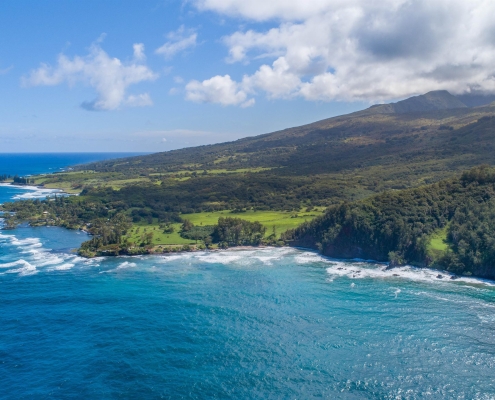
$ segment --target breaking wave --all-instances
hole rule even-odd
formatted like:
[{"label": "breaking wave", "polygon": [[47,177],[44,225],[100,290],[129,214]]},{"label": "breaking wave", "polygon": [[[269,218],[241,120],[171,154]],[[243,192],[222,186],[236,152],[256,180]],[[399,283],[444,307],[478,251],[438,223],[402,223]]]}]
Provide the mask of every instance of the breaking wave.
[{"label": "breaking wave", "polygon": [[[0,274],[17,274],[21,276],[32,275],[37,273],[43,270],[48,271],[54,271],[69,270],[79,263],[87,263],[89,261],[74,254],[67,253],[53,252],[49,249],[44,247],[39,238],[30,238],[20,239],[13,235],[0,233],[0,247],[7,249],[7,254],[0,256]],[[12,260],[13,257],[20,257],[16,260]]]},{"label": "breaking wave", "polygon": [[454,275],[448,272],[425,268],[421,268],[410,266],[406,266],[390,268],[386,265],[367,262],[356,262],[327,260],[326,262],[332,264],[326,269],[327,273],[333,277],[345,277],[351,279],[375,279],[406,280],[419,282],[436,283],[459,283],[483,285],[495,287],[495,282],[478,278],[462,277]]}]

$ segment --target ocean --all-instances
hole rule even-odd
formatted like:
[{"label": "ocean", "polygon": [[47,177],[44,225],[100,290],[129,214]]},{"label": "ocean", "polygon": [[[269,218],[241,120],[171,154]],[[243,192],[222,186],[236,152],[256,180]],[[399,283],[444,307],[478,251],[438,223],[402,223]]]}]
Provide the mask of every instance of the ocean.
[{"label": "ocean", "polygon": [[58,172],[66,169],[71,166],[104,160],[140,155],[145,153],[138,153],[124,152],[117,153],[101,152],[99,153],[0,153],[0,175],[17,175],[22,176],[38,174]]},{"label": "ocean", "polygon": [[0,233],[0,399],[87,398],[110,399],[161,399],[251,398],[296,399],[316,398],[345,399],[495,399],[493,372],[495,365],[495,282],[469,278],[452,280],[447,273],[410,267],[385,270],[386,265],[360,260],[333,260],[303,249],[283,248],[244,249],[157,256],[82,258],[70,251],[87,238],[86,234],[55,227],[25,227]]},{"label": "ocean", "polygon": [[[111,159],[141,155],[147,153],[105,153],[100,153],[0,153],[0,175],[21,176],[25,176],[58,172],[66,170],[75,165]],[[30,186],[15,186],[0,183],[0,204],[11,200],[28,199],[42,199],[60,192],[59,190],[44,189],[40,189]]]}]

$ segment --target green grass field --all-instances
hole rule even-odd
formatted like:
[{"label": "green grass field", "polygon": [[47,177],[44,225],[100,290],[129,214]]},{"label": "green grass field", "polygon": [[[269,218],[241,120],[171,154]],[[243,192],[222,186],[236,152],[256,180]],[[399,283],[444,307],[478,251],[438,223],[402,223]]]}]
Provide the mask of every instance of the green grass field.
[{"label": "green grass field", "polygon": [[[302,223],[311,220],[323,213],[323,208],[319,208],[309,212],[300,212],[254,211],[249,211],[241,213],[233,213],[229,211],[207,212],[181,215],[182,218],[190,221],[195,225],[201,226],[217,224],[219,217],[232,217],[239,218],[253,222],[258,221],[264,225],[267,229],[266,236],[272,235],[274,226],[275,231],[278,236],[287,230],[296,227]],[[181,228],[181,224],[172,224],[174,231],[173,233],[163,233],[163,229],[159,225],[155,219],[151,225],[144,222],[133,224],[131,228],[126,236],[128,240],[138,245],[143,241],[144,233],[153,232],[153,246],[166,245],[175,245],[194,244],[195,241],[183,238],[178,234]]]},{"label": "green grass field", "polygon": [[[45,188],[52,189],[59,189],[67,193],[72,194],[79,194],[81,191],[81,189],[75,189],[71,187],[73,185],[69,182],[55,182],[57,183],[52,183],[44,185]],[[36,179],[35,184],[38,185],[44,181],[39,182]]]},{"label": "green grass field", "polygon": [[116,172],[109,172],[99,173],[89,170],[87,171],[74,171],[40,175],[36,177],[35,182],[36,185],[44,185],[44,187],[54,189],[60,189],[72,194],[76,194],[82,191],[83,186],[100,186],[111,187],[116,190],[118,190],[127,185],[142,182],[149,182],[151,181],[149,177],[142,177],[126,178],[123,174]]},{"label": "green grass field", "polygon": [[190,220],[194,225],[215,225],[220,217],[230,217],[239,218],[253,222],[258,221],[264,225],[267,229],[267,236],[273,233],[274,226],[278,236],[285,231],[296,227],[305,221],[309,221],[323,213],[323,207],[310,212],[299,212],[267,211],[248,211],[240,213],[233,213],[229,211],[207,212],[191,214],[185,214],[180,217]]},{"label": "green grass field", "polygon": [[[97,172],[89,170],[87,171],[74,171],[57,173],[52,175],[48,174],[38,176],[35,180],[35,184],[39,185],[43,184],[46,188],[60,189],[72,194],[76,194],[81,192],[83,186],[98,186],[111,187],[115,190],[119,190],[126,185],[138,183],[152,182],[151,178],[170,178],[172,175],[176,181],[185,181],[191,178],[191,174],[195,173],[201,177],[204,170],[186,170],[175,172],[152,173],[147,176],[129,178],[125,178],[123,174],[116,172]],[[240,174],[250,172],[254,173],[272,169],[270,168],[256,167],[258,168],[245,168],[232,170],[226,169],[211,169],[207,170],[207,175]],[[158,180],[157,185],[162,181]]]},{"label": "green grass field", "polygon": [[127,237],[129,241],[133,242],[138,246],[143,240],[142,236],[146,233],[153,232],[153,246],[164,245],[173,245],[194,244],[195,241],[187,239],[182,238],[179,234],[181,224],[173,224],[175,231],[172,233],[163,233],[163,229],[156,223],[152,224],[133,224],[133,226],[128,232]]},{"label": "green grass field", "polygon": [[446,242],[447,236],[447,226],[442,229],[437,231],[430,237],[430,241],[427,247],[427,251],[430,256],[434,259],[438,259],[449,247],[448,243]]}]

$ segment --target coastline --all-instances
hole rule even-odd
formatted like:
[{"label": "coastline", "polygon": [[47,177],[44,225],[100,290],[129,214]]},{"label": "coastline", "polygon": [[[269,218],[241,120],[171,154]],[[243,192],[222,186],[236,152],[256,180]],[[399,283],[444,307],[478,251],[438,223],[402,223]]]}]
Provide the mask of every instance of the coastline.
[{"label": "coastline", "polygon": [[44,186],[37,186],[12,183],[1,182],[0,187],[5,187],[18,189],[30,191],[24,194],[18,194],[11,198],[12,201],[19,200],[35,199],[37,198],[39,199],[47,197],[58,194],[65,196],[69,196],[74,195],[66,192],[61,189],[53,188],[48,188]]},{"label": "coastline", "polygon": [[[483,276],[474,275],[470,276],[458,275],[434,266],[427,267],[408,264],[392,266],[387,262],[366,259],[352,258],[340,258],[330,257],[320,253],[316,249],[292,245],[288,243],[283,246],[262,245],[256,246],[234,246],[226,248],[206,247],[202,244],[191,244],[187,245],[175,244],[158,245],[145,247],[132,247],[125,249],[114,245],[109,248],[90,254],[85,254],[79,251],[82,248],[74,248],[78,255],[87,259],[94,259],[100,257],[137,257],[150,255],[155,256],[168,256],[189,253],[199,253],[203,252],[216,253],[227,251],[259,250],[283,248],[295,249],[303,252],[310,253],[314,256],[332,263],[338,263],[348,265],[379,265],[383,267],[370,274],[363,274],[360,268],[342,266],[332,272],[337,275],[347,275],[352,278],[358,279],[367,276],[371,278],[389,278],[398,277],[413,273],[428,275],[428,280],[476,283],[483,283],[495,287],[495,281]],[[82,228],[73,229],[58,225],[33,225],[28,223],[29,227],[54,226],[72,231],[80,231],[90,238],[94,235]],[[6,230],[3,226],[0,230]]]},{"label": "coastline", "polygon": [[[189,244],[180,244],[161,244],[142,246],[125,247],[121,245],[110,245],[100,250],[88,252],[81,251],[81,247],[77,249],[79,255],[89,259],[102,256],[109,257],[126,256],[161,255],[202,252],[200,251],[217,252],[224,250],[248,250],[269,248],[278,246],[263,245],[257,246],[236,246],[223,249],[215,247],[206,247],[203,243]],[[458,275],[445,270],[440,266],[435,265],[427,266],[420,266],[412,264],[398,265],[391,265],[385,262],[379,262],[375,260],[365,260],[353,258],[346,259],[336,258],[331,258],[319,253],[316,249],[306,248],[288,243],[286,246],[304,251],[309,251],[331,260],[349,263],[352,262],[374,264],[381,264],[386,266],[384,270],[389,272],[393,275],[402,268],[414,268],[436,272],[436,280],[462,280],[471,278],[491,281],[492,280],[482,275]],[[19,184],[11,182],[1,182],[0,187],[9,187],[29,191],[28,193],[15,195],[11,200],[43,199],[50,196],[57,195],[70,196],[70,194],[61,189],[55,188],[47,188],[43,185],[39,185]],[[84,233],[89,237],[94,236],[83,227],[78,227],[70,228],[67,226],[52,224],[46,224],[46,221],[40,221],[43,222],[39,225],[29,223],[30,227],[43,226],[57,226],[72,230],[78,230]],[[2,230],[6,229],[2,226]]]},{"label": "coastline", "polygon": [[459,276],[448,271],[426,267],[420,267],[408,264],[389,268],[389,263],[372,260],[334,258],[323,255],[314,249],[290,246],[291,245],[281,246],[259,245],[261,246],[235,246],[223,249],[219,248],[181,250],[173,252],[147,252],[139,254],[99,255],[88,259],[96,259],[102,257],[139,259],[144,256],[165,257],[165,258],[191,254],[192,256],[203,253],[208,254],[223,254],[235,252],[273,250],[299,250],[302,263],[326,262],[330,265],[326,270],[328,274],[334,277],[346,277],[353,280],[368,279],[403,279],[420,282],[439,283],[460,283],[472,285],[483,285],[495,288],[495,280],[474,276]]},{"label": "coastline", "polygon": [[[460,276],[444,270],[428,267],[421,267],[408,264],[390,268],[389,263],[374,260],[334,258],[323,255],[314,249],[291,245],[279,246],[262,245],[256,246],[236,246],[225,248],[200,248],[191,246],[186,250],[181,245],[170,246],[169,251],[152,251],[155,249],[145,249],[134,253],[130,252],[121,254],[98,254],[92,257],[79,256],[88,260],[94,260],[100,258],[127,259],[125,258],[138,259],[144,256],[170,257],[183,256],[188,253],[192,256],[203,254],[220,255],[233,252],[258,251],[286,251],[295,250],[301,253],[298,255],[302,263],[312,263],[323,262],[327,264],[326,271],[331,276],[330,281],[338,277],[346,277],[352,280],[371,279],[403,279],[420,282],[441,283],[460,283],[472,285],[480,285],[495,287],[495,281],[481,276]],[[71,251],[63,252],[69,255],[75,255],[77,248],[72,248]],[[82,229],[77,229],[89,237],[90,233]],[[75,231],[77,230],[58,226],[58,227],[68,231]],[[29,227],[36,228],[36,226],[29,225]]]}]

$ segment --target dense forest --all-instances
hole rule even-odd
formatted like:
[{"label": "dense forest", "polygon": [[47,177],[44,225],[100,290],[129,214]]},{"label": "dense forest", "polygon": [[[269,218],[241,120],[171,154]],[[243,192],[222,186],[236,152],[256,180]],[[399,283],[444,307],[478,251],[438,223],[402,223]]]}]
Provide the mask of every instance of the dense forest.
[{"label": "dense forest", "polygon": [[[438,266],[458,274],[473,275],[495,278],[495,175],[495,170],[483,165],[465,173],[459,178],[446,180],[419,188],[388,192],[363,200],[330,207],[324,215],[291,231],[286,232],[282,237],[293,245],[317,249],[323,254],[333,257],[374,259],[380,261],[390,261],[392,265],[410,263],[425,266]],[[442,230],[446,232],[445,239],[448,248],[436,257],[429,249],[430,239],[433,234]]]},{"label": "dense forest", "polygon": [[304,206],[319,205],[331,197],[344,197],[345,185],[336,183],[331,184],[318,177],[300,179],[296,177],[279,177],[262,173],[241,175],[229,175],[222,178],[214,177],[191,178],[186,181],[164,180],[160,184],[146,183],[128,185],[118,190],[108,187],[96,187],[84,189],[80,195],[84,198],[100,199],[110,203],[119,202],[125,203],[129,207],[135,207],[155,213],[165,212],[172,213],[187,213],[231,209],[253,208],[257,210],[288,210],[299,209]]}]

